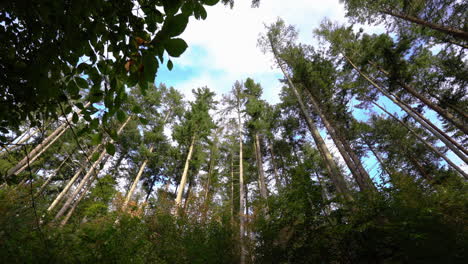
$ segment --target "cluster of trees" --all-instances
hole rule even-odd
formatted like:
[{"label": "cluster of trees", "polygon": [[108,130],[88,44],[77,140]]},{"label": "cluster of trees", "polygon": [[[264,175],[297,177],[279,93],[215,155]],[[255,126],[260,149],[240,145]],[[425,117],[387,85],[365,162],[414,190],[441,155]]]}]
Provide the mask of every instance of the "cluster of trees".
[{"label": "cluster of trees", "polygon": [[[170,56],[180,56],[187,46],[178,36],[183,32],[190,16],[206,18],[204,5],[213,5],[219,1],[133,1],[120,5],[103,1],[93,1],[86,10],[72,1],[64,3],[49,1],[36,10],[23,8],[26,2],[10,3],[1,8],[3,35],[9,36],[8,49],[2,51],[0,67],[7,82],[2,83],[0,114],[1,119],[0,186],[0,260],[6,263],[104,262],[149,263],[464,263],[468,238],[467,205],[468,152],[466,146],[468,127],[466,90],[468,86],[466,4],[459,1],[388,1],[344,0],[348,18],[356,22],[384,23],[392,34],[371,34],[326,20],[313,32],[322,44],[318,47],[297,42],[297,30],[280,19],[268,26],[258,40],[259,47],[274,58],[275,65],[283,74],[280,103],[273,105],[262,99],[263,87],[252,78],[236,81],[228,94],[218,96],[207,87],[193,89],[193,101],[187,101],[175,88],[152,84],[165,50]],[[116,11],[99,17],[103,8]],[[37,74],[27,74],[29,67],[38,68]],[[55,22],[69,21],[59,28]],[[77,62],[88,56],[90,62]],[[53,49],[60,41],[62,49]]]}]

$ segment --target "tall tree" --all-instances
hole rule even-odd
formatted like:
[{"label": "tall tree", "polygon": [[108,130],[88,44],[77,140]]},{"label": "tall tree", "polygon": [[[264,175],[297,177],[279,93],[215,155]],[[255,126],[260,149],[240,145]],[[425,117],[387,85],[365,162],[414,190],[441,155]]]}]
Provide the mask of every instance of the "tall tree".
[{"label": "tall tree", "polygon": [[186,156],[184,168],[178,189],[175,201],[177,207],[181,206],[182,198],[188,176],[190,161],[195,148],[198,141],[205,140],[210,135],[211,131],[215,126],[209,112],[215,107],[215,103],[214,98],[215,94],[206,87],[204,88],[198,88],[197,90],[193,90],[195,97],[195,101],[190,103],[191,109],[185,115],[183,123],[175,128],[175,136],[181,144],[187,146],[187,156]]},{"label": "tall tree", "polygon": [[294,84],[285,68],[285,63],[281,56],[281,50],[282,50],[292,45],[297,35],[297,33],[293,27],[287,27],[282,20],[278,20],[276,23],[267,28],[268,33],[259,40],[259,42],[264,51],[271,50],[275,58],[277,66],[279,66],[287,80],[289,86],[298,101],[304,119],[305,119],[310,131],[326,165],[328,173],[334,184],[338,192],[347,200],[353,200],[343,176],[319,132],[315,123],[312,119],[309,111],[304,103],[298,90]]}]

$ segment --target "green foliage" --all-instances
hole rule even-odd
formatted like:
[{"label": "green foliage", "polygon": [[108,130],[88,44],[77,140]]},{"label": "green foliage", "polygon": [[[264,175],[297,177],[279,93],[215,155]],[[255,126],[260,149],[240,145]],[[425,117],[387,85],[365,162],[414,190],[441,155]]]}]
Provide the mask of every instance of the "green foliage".
[{"label": "green foliage", "polygon": [[[108,118],[121,110],[126,98],[125,87],[133,87],[138,83],[141,89],[146,90],[149,82],[153,83],[159,64],[163,62],[164,50],[172,57],[179,57],[187,48],[186,42],[179,38],[173,38],[184,32],[191,16],[204,20],[208,16],[203,5],[215,5],[218,1],[187,0],[173,1],[125,1],[121,2],[97,1],[73,1],[65,3],[53,0],[47,0],[40,3],[21,1],[0,6],[1,33],[4,47],[0,54],[1,61],[0,68],[4,74],[0,86],[0,95],[4,100],[0,107],[0,126],[1,130],[18,128],[24,121],[29,120],[33,125],[39,120],[56,119],[60,103],[78,104],[80,100],[101,103],[109,110],[107,118],[102,118],[105,124]],[[85,119],[99,111],[94,109],[85,113]],[[113,60],[107,56],[112,52]]]},{"label": "green foliage", "polygon": [[[261,221],[256,224],[260,233],[258,251],[259,263],[377,263],[462,263],[467,256],[465,250],[468,233],[465,223],[467,201],[466,196],[466,186],[451,185],[449,195],[445,192],[437,193],[428,193],[416,188],[415,183],[404,176],[394,187],[388,188],[374,200],[363,198],[356,202],[356,207],[352,206],[333,211],[328,217],[319,211],[320,195],[315,190],[315,195],[303,195],[307,192],[300,189],[294,183],[269,202],[271,217],[269,221]],[[462,199],[451,196],[459,194]],[[308,205],[308,198],[313,203]]]}]

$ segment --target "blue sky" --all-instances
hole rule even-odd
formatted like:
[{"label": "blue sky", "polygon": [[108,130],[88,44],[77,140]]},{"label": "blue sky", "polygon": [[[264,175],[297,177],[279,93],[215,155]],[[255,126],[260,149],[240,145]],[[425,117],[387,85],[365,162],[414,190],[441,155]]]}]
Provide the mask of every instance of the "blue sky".
[{"label": "blue sky", "polygon": [[[189,47],[185,53],[179,58],[173,58],[174,68],[170,72],[165,65],[160,67],[155,80],[156,84],[163,83],[174,87],[183,93],[188,100],[193,99],[191,90],[198,87],[207,86],[219,96],[229,91],[236,80],[244,80],[249,77],[260,83],[264,89],[263,98],[272,104],[279,103],[279,94],[282,84],[277,80],[283,77],[279,70],[273,67],[273,61],[270,54],[263,54],[257,46],[257,41],[259,34],[264,32],[264,24],[270,24],[280,17],[290,24],[295,25],[299,32],[299,42],[315,45],[319,45],[318,41],[312,37],[312,32],[325,17],[342,23],[346,22],[344,7],[338,0],[288,0],[269,0],[261,2],[261,8],[250,8],[250,0],[239,0],[233,9],[219,5],[207,8],[208,16],[206,20],[199,21],[192,18],[186,30],[181,37],[188,43]],[[362,27],[366,33],[382,33],[386,30],[381,26],[356,25],[356,28]],[[403,115],[402,111],[387,99],[381,99],[381,103],[391,112]],[[375,165],[376,161],[373,157],[365,160],[366,167],[373,168],[373,174],[377,172]],[[354,115],[361,120],[366,120],[370,112],[357,110]],[[436,124],[440,124],[434,112],[429,112],[429,116]],[[337,153],[335,148],[328,138],[328,143],[333,152]],[[454,158],[457,164],[461,164],[460,160]],[[449,157],[455,157],[450,152]],[[378,113],[383,113],[379,110],[374,111]],[[341,160],[338,155],[334,155]]]}]

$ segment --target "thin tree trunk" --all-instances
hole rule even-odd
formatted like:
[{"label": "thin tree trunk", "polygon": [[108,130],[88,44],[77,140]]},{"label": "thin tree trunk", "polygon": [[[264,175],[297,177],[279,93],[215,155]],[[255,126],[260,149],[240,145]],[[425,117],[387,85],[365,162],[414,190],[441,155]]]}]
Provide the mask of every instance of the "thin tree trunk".
[{"label": "thin tree trunk", "polygon": [[[326,186],[321,178],[321,177],[317,171],[315,171],[316,176],[320,186],[321,186],[321,193],[322,199],[324,202],[324,203],[328,202],[328,200]],[[328,216],[331,214],[331,210],[330,205],[326,205],[324,209],[326,216]]]},{"label": "thin tree trunk", "polygon": [[41,186],[39,190],[36,194],[36,196],[40,195],[48,185],[51,181],[53,177],[55,177],[60,170],[68,160],[71,156],[72,155],[68,155],[59,165],[47,179]]},{"label": "thin tree trunk", "polygon": [[[73,193],[67,200],[55,217],[56,220],[60,218],[70,206],[73,201],[77,196],[79,193],[88,182],[88,181],[92,183],[92,182],[96,176],[95,170],[107,154],[107,151],[104,149],[101,153],[99,157],[92,165],[81,181],[76,189]],[[128,117],[124,124],[123,123],[117,132],[117,135],[119,135],[123,129],[128,123],[132,117]],[[113,142],[113,140],[110,140],[111,145]],[[92,178],[93,174],[94,172],[94,178],[93,176]]]},{"label": "thin tree trunk", "polygon": [[462,30],[450,27],[448,27],[438,24],[432,23],[410,15],[406,15],[394,12],[391,10],[381,10],[382,13],[390,15],[410,22],[441,32],[452,36],[459,39],[466,41],[468,41],[468,32],[466,32]]},{"label": "thin tree trunk", "polygon": [[260,188],[260,193],[262,197],[265,201],[268,197],[268,192],[265,180],[265,176],[263,166],[263,159],[261,151],[260,141],[258,133],[255,133],[255,140],[254,145],[255,143],[255,149],[257,165],[259,177]]},{"label": "thin tree trunk", "polygon": [[231,223],[234,223],[234,169],[233,156],[231,152],[231,162],[230,166],[231,180]]},{"label": "thin tree trunk", "polygon": [[[63,134],[63,130],[67,130],[67,124],[66,119],[62,125],[61,125],[50,135],[42,142],[37,146],[25,157],[15,166],[8,171],[8,177],[14,175],[18,175],[22,170],[27,167],[28,162],[30,163],[41,155],[54,142]],[[83,110],[79,110],[75,113],[79,114]],[[88,102],[85,107],[86,107],[90,104]],[[69,121],[72,117],[68,118]],[[19,173],[18,171],[21,169]]]},{"label": "thin tree trunk", "polygon": [[298,102],[304,118],[305,119],[313,138],[317,146],[324,161],[325,166],[329,175],[339,194],[343,196],[347,200],[351,201],[353,199],[347,186],[343,176],[338,166],[334,160],[330,152],[320,134],[314,122],[311,118],[311,114],[307,109],[303,101],[301,96],[287,73],[286,72],[281,62],[274,46],[270,38],[270,43],[275,57],[280,68],[284,75],[287,79],[288,83],[296,98]]},{"label": "thin tree trunk", "polygon": [[457,171],[464,177],[468,180],[468,175],[459,167],[455,164],[445,155],[438,150],[418,134],[411,128],[409,126],[394,115],[389,112],[384,108],[375,102],[372,103],[388,115],[393,118],[401,124],[408,130],[422,143],[432,151],[445,160],[451,167]]},{"label": "thin tree trunk", "polygon": [[88,171],[83,178],[74,192],[70,195],[65,203],[56,215],[55,220],[59,219],[68,209],[72,204],[74,200],[79,194],[83,189],[86,184],[92,184],[90,183],[96,178],[94,174],[98,174],[95,171],[97,167],[106,156],[106,150],[103,150],[100,155],[98,159],[99,160],[96,160]]},{"label": "thin tree trunk", "polygon": [[267,139],[268,147],[270,155],[270,161],[273,168],[273,171],[275,180],[275,184],[278,191],[282,188],[281,186],[281,182],[279,178],[279,176],[278,169],[276,165],[274,152],[273,150],[273,146],[270,140],[271,139]]},{"label": "thin tree trunk", "polygon": [[70,180],[64,188],[48,208],[47,211],[52,211],[55,207],[61,200],[71,187],[85,169],[86,160],[87,160],[92,157],[97,150],[98,150],[101,145],[97,145],[93,150],[87,157],[83,162],[83,163],[79,169],[78,169]]},{"label": "thin tree trunk", "polygon": [[[436,112],[441,116],[450,122],[466,134],[468,134],[468,124],[459,120],[451,113],[437,105],[421,94],[415,89],[411,86],[404,83],[397,79],[397,83],[409,93],[420,100],[430,108]],[[386,71],[376,64],[372,62],[370,62],[373,66],[377,68],[379,71],[387,76],[391,75]]]},{"label": "thin tree trunk", "polygon": [[374,191],[375,188],[369,175],[365,170],[362,165],[359,159],[354,159],[351,157],[351,153],[355,154],[354,150],[350,146],[348,142],[343,138],[339,136],[338,130],[337,126],[333,126],[325,115],[316,99],[310,92],[308,89],[304,89],[309,93],[309,98],[313,106],[317,113],[320,117],[327,130],[346,163],[358,185],[361,191]]},{"label": "thin tree trunk", "polygon": [[243,128],[241,116],[240,92],[238,89],[237,100],[238,126],[239,134],[239,198],[240,202],[239,211],[240,245],[240,264],[245,264],[246,252],[244,237],[245,233],[245,215],[244,186],[243,163]]},{"label": "thin tree trunk", "polygon": [[365,142],[369,149],[380,164],[383,171],[390,177],[392,177],[392,175],[386,165],[383,159],[377,151],[373,148],[372,144],[370,144],[370,142],[363,138],[364,142]]},{"label": "thin tree trunk", "polygon": [[218,140],[218,136],[219,130],[217,130],[215,134],[215,137],[213,145],[210,152],[209,167],[207,175],[207,182],[205,188],[204,200],[204,204],[202,214],[202,221],[205,222],[206,220],[208,209],[209,203],[211,200],[211,190],[210,192],[211,186],[211,180],[213,176],[213,172],[215,164],[215,160],[214,155],[215,157],[215,151],[217,151]]},{"label": "thin tree trunk", "polygon": [[345,58],[359,74],[372,84],[377,89],[394,103],[396,104],[409,115],[420,124],[428,130],[443,142],[445,143],[448,148],[449,148],[459,157],[466,163],[468,164],[468,158],[462,153],[461,153],[459,148],[454,144],[453,140],[450,141],[436,130],[421,119],[420,116],[406,106],[400,101],[396,99],[390,94],[385,90],[377,84],[369,77],[360,70],[347,56],[343,54]]},{"label": "thin tree trunk", "polygon": [[[39,130],[33,130],[31,133],[30,130],[32,129],[28,129],[25,133],[18,138],[14,140],[13,139],[12,146],[5,148],[0,153],[0,157],[10,152],[20,145],[27,141],[36,134]],[[16,140],[16,144],[15,142]]]},{"label": "thin tree trunk", "polygon": [[428,94],[432,97],[436,99],[439,103],[439,104],[443,104],[447,105],[447,107],[451,109],[455,112],[461,116],[465,119],[468,119],[468,113],[462,109],[455,105],[449,103],[445,103],[439,96],[429,91]]},{"label": "thin tree trunk", "polygon": [[423,167],[416,158],[413,157],[413,155],[409,154],[407,155],[406,155],[416,169],[428,182],[432,184],[433,180],[433,177],[429,175],[425,169]]},{"label": "thin tree trunk", "polygon": [[193,135],[192,138],[188,153],[184,167],[183,173],[182,175],[180,184],[178,188],[176,200],[175,201],[177,208],[180,208],[182,200],[183,193],[185,188],[185,184],[186,184],[189,167],[189,164],[193,153],[193,149],[195,144],[195,135]]},{"label": "thin tree trunk", "polygon": [[193,183],[193,180],[189,180],[189,182],[186,194],[186,198],[184,202],[183,211],[184,215],[187,211],[187,209],[189,202],[189,200],[191,196],[192,187]]},{"label": "thin tree trunk", "polygon": [[[122,211],[125,211],[132,196],[136,188],[136,187],[140,180],[144,170],[145,169],[148,162],[148,158],[147,160],[146,158],[140,167],[136,177],[127,195],[122,207]],[[150,154],[153,150],[153,146],[151,146],[149,150]]]},{"label": "thin tree trunk", "polygon": [[40,152],[29,160],[29,163],[20,168],[11,175],[18,175],[26,169],[34,162],[58,139],[67,131],[67,129],[63,129],[58,135],[43,148],[42,148]]},{"label": "thin tree trunk", "polygon": [[[154,187],[155,181],[156,183],[156,178],[154,178],[151,182],[148,192],[145,199],[145,202],[147,202],[149,198]],[[165,126],[166,123],[172,113],[172,109],[169,109],[165,116],[163,121],[162,126]]]},{"label": "thin tree trunk", "polygon": [[[99,172],[99,170],[83,189],[79,196],[78,197],[71,207],[64,219],[61,221],[60,226],[61,227],[63,227],[68,221],[75,210],[77,206],[80,202],[86,195],[87,191],[88,192],[92,185],[92,183],[97,177]],[[106,163],[109,157],[108,155],[103,163]]]}]

